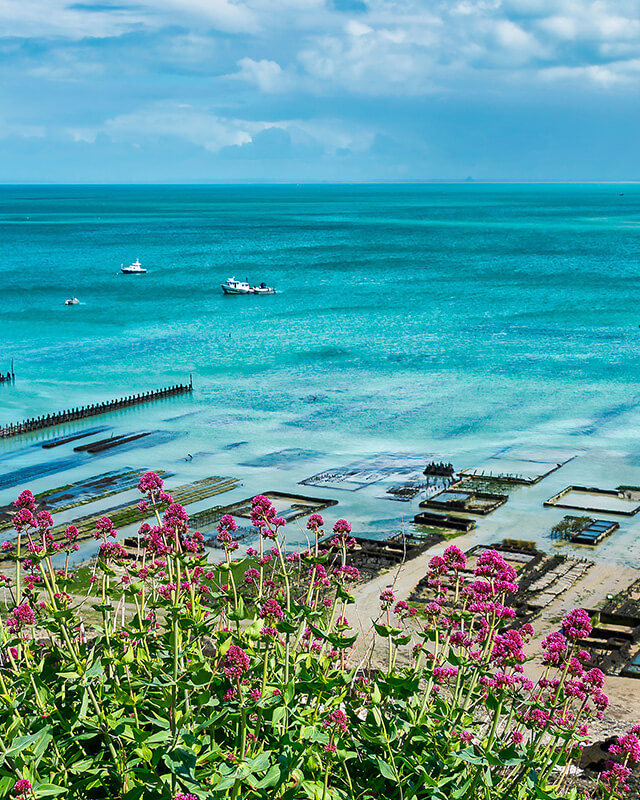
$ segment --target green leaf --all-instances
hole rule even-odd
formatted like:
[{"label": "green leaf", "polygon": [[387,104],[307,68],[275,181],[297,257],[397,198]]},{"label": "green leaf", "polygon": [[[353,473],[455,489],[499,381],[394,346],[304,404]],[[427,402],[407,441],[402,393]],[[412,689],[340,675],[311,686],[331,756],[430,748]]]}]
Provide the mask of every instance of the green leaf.
[{"label": "green leaf", "polygon": [[34,790],[36,797],[43,797],[54,796],[63,794],[67,793],[68,789],[64,787],[51,784],[41,784],[34,787]]},{"label": "green leaf", "polygon": [[245,633],[248,638],[255,639],[260,638],[261,632],[265,622],[261,619],[256,619],[246,628]]},{"label": "green leaf", "polygon": [[269,769],[264,777],[257,783],[256,788],[260,789],[274,787],[280,782],[282,773],[281,765],[277,764],[273,764]]},{"label": "green leaf", "polygon": [[237,609],[236,609],[228,614],[229,619],[236,621],[239,621],[250,618],[251,615],[247,612],[242,596],[240,596],[238,600]]},{"label": "green leaf", "polygon": [[233,774],[221,778],[219,782],[214,787],[217,791],[221,791],[232,787],[235,782],[235,778]]},{"label": "green leaf", "polygon": [[453,789],[451,795],[452,800],[459,800],[459,798],[466,797],[466,794],[474,779],[473,777],[470,777],[464,784],[456,789]]},{"label": "green leaf", "polygon": [[35,733],[15,739],[12,744],[5,753],[5,758],[9,758],[13,757],[37,742],[42,738],[45,737],[50,730],[50,727],[46,727]]},{"label": "green leaf", "polygon": [[379,757],[377,757],[376,762],[379,770],[382,775],[387,779],[396,782],[399,780],[394,770],[390,764]]},{"label": "green leaf", "polygon": [[264,751],[254,758],[247,758],[246,762],[250,767],[252,772],[259,772],[269,767],[271,751]]},{"label": "green leaf", "polygon": [[164,762],[171,772],[179,777],[192,783],[196,783],[195,774],[196,758],[196,754],[192,751],[180,747],[169,753],[165,753],[163,757]]},{"label": "green leaf", "polygon": [[487,763],[486,759],[481,756],[476,754],[473,748],[470,747],[463,750],[456,752],[455,755],[460,760],[476,765],[486,765]]},{"label": "green leaf", "polygon": [[390,636],[396,636],[402,632],[402,630],[389,625],[381,625],[377,623],[373,622],[373,625],[378,634],[384,638],[388,638]]},{"label": "green leaf", "polygon": [[97,660],[93,662],[89,669],[85,671],[84,676],[87,678],[94,678],[104,673],[104,667],[101,660],[97,658]]},{"label": "green leaf", "polygon": [[535,787],[536,794],[536,798],[538,798],[541,800],[556,800],[555,796],[543,790],[539,785]]},{"label": "green leaf", "polygon": [[348,604],[353,604],[355,601],[355,597],[351,594],[340,584],[339,584],[336,591],[336,596]]},{"label": "green leaf", "polygon": [[295,695],[295,689],[294,682],[290,681],[285,687],[284,692],[284,699],[286,704],[289,705],[294,697]]}]

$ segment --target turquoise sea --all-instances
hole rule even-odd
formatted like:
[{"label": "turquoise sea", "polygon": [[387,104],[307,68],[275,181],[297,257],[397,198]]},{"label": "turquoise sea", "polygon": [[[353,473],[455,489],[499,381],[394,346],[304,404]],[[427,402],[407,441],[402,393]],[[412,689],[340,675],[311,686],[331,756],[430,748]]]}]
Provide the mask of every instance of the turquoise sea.
[{"label": "turquoise sea", "polygon": [[[563,512],[542,508],[542,501],[570,483],[609,488],[640,481],[640,186],[630,185],[463,185],[305,186],[0,186],[1,372],[15,359],[16,384],[0,387],[0,424],[194,378],[194,395],[68,426],[66,430],[105,424],[117,432],[156,431],[147,443],[97,459],[73,453],[72,445],[45,451],[38,444],[54,433],[0,442],[0,502],[8,502],[24,484],[10,485],[15,471],[32,467],[28,483],[35,492],[124,465],[167,468],[182,482],[213,474],[240,476],[245,485],[228,496],[230,501],[268,489],[294,489],[299,479],[385,453],[453,461],[456,467],[477,467],[502,450],[521,456],[551,448],[577,457],[533,488],[519,490],[507,505],[479,523],[478,537],[517,535],[542,541]],[[389,500],[380,481],[355,492],[304,487],[304,494],[335,497],[341,504],[326,516],[347,515],[363,534],[378,536],[400,529],[418,505]],[[598,548],[596,556],[640,563],[640,516],[621,520],[621,531]],[[278,294],[264,297],[224,297],[219,284],[231,275],[277,286]],[[120,265],[139,257],[148,272],[145,276],[121,276]],[[64,299],[76,295],[82,304],[66,308]],[[291,538],[302,538],[301,528],[293,525]]]}]

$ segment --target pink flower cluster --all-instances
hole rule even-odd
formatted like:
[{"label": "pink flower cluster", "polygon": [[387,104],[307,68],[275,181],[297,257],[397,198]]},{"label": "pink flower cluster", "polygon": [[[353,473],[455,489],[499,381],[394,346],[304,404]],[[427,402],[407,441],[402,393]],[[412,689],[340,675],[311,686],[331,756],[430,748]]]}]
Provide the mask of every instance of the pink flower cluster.
[{"label": "pink flower cluster", "polygon": [[152,497],[158,495],[163,489],[164,482],[155,472],[146,472],[141,478],[138,484],[138,489],[142,494],[146,494]]},{"label": "pink flower cluster", "polygon": [[307,529],[315,532],[321,531],[324,527],[324,521],[323,517],[319,514],[313,514],[308,518],[307,525]]},{"label": "pink flower cluster", "polygon": [[27,626],[35,624],[36,619],[35,612],[28,603],[24,603],[14,608],[7,617],[6,622],[6,626],[11,633],[16,634],[22,629]]},{"label": "pink flower cluster", "polygon": [[263,495],[258,495],[252,499],[251,521],[253,525],[259,529],[262,536],[269,539],[275,539],[277,535],[277,529],[284,526],[287,522],[284,518],[278,517],[275,507],[269,499]]},{"label": "pink flower cluster", "polygon": [[610,746],[609,751],[612,755],[615,755],[624,760],[625,762],[630,761],[635,764],[640,763],[640,740],[637,734],[629,730],[624,736],[620,737],[616,743]]},{"label": "pink flower cluster", "polygon": [[99,546],[98,553],[98,557],[105,562],[112,561],[121,562],[129,558],[129,552],[121,545],[119,541],[104,541]]},{"label": "pink flower cluster", "polygon": [[284,619],[284,613],[282,608],[278,602],[275,599],[271,598],[266,600],[260,608],[259,615],[262,619],[276,620],[280,621]]},{"label": "pink flower cluster", "polygon": [[233,540],[233,533],[237,532],[238,526],[234,518],[228,514],[222,516],[217,528],[218,533],[216,538],[218,543],[227,551],[231,551],[238,548],[238,542]]},{"label": "pink flower cluster", "polygon": [[387,609],[391,607],[395,601],[395,593],[391,590],[384,590],[380,595],[380,601],[382,609]]},{"label": "pink flower cluster", "polygon": [[340,709],[335,709],[329,713],[327,717],[323,722],[323,727],[328,728],[330,727],[335,730],[342,732],[346,732],[348,719],[344,711]]},{"label": "pink flower cluster", "polygon": [[25,508],[34,513],[36,506],[34,494],[29,490],[23,490],[20,494],[14,504],[17,508],[21,509]]},{"label": "pink flower cluster", "polygon": [[584,639],[588,638],[592,631],[592,623],[589,615],[584,609],[576,609],[569,613],[563,622],[563,633],[569,641],[575,642]]},{"label": "pink flower cluster", "polygon": [[101,538],[106,541],[107,537],[115,538],[117,535],[117,531],[116,531],[112,521],[108,516],[103,516],[96,522],[94,536],[95,540]]},{"label": "pink flower cluster", "polygon": [[27,779],[18,779],[14,785],[11,794],[18,800],[26,800],[26,798],[32,795],[32,783]]},{"label": "pink flower cluster", "polygon": [[241,648],[237,645],[231,645],[224,657],[223,662],[223,668],[226,679],[235,680],[242,678],[249,668],[250,661],[248,654]]}]

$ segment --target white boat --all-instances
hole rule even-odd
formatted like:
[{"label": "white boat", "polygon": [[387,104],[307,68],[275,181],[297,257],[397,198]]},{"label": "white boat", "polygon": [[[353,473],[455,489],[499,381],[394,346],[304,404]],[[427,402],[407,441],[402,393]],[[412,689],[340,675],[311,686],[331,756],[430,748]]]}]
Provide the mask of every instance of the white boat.
[{"label": "white boat", "polygon": [[263,281],[259,286],[255,286],[251,288],[251,293],[260,295],[265,294],[271,294],[276,293],[276,289],[272,287],[267,286]]},{"label": "white boat", "polygon": [[230,277],[224,284],[220,284],[222,289],[225,294],[256,294],[260,295],[265,294],[272,294],[276,292],[275,288],[267,286],[263,281],[259,286],[252,286],[246,281],[239,281],[234,278],[236,277]]},{"label": "white boat", "polygon": [[137,260],[126,267],[121,264],[121,272],[125,274],[142,274],[147,272],[147,269],[143,268],[138,258]]},{"label": "white boat", "polygon": [[74,305],[79,304],[79,302],[78,298],[73,297],[66,300],[65,301],[65,305]]},{"label": "white boat", "polygon": [[220,285],[225,294],[248,294],[252,293],[251,288],[248,282],[235,280],[235,277],[231,277],[223,284]]}]

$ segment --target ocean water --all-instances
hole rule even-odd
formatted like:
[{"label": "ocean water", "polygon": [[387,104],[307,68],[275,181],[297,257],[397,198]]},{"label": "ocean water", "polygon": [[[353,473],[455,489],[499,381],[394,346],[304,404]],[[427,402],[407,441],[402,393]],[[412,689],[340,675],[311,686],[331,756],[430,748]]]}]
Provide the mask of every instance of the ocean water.
[{"label": "ocean water", "polygon": [[[73,453],[73,444],[46,452],[39,444],[59,432],[0,442],[0,502],[8,502],[20,488],[46,489],[123,465],[168,468],[178,483],[212,474],[239,476],[245,486],[223,497],[231,501],[271,488],[339,499],[341,503],[326,516],[346,515],[366,535],[381,536],[406,526],[418,504],[389,500],[382,481],[355,492],[296,486],[303,477],[385,453],[452,461],[458,467],[477,467],[508,447],[511,457],[533,458],[541,448],[553,448],[577,457],[531,489],[518,490],[507,505],[479,523],[478,539],[517,535],[551,545],[547,531],[565,512],[542,508],[542,501],[570,483],[608,488],[640,481],[640,187],[632,185],[464,185],[412,186],[310,186],[0,187],[0,371],[15,359],[16,384],[0,387],[0,424],[183,381],[193,374],[194,394],[104,417],[113,432],[158,431],[127,449],[93,457]],[[621,531],[598,548],[596,556],[640,564],[640,516],[622,520]],[[219,284],[231,275],[277,286],[276,296],[224,297]],[[119,266],[139,257],[149,272],[143,276],[122,276]],[[65,432],[97,425],[96,419],[68,426]],[[303,539],[303,527],[293,525],[291,541]],[[63,305],[70,295],[81,299],[77,307]]]}]

